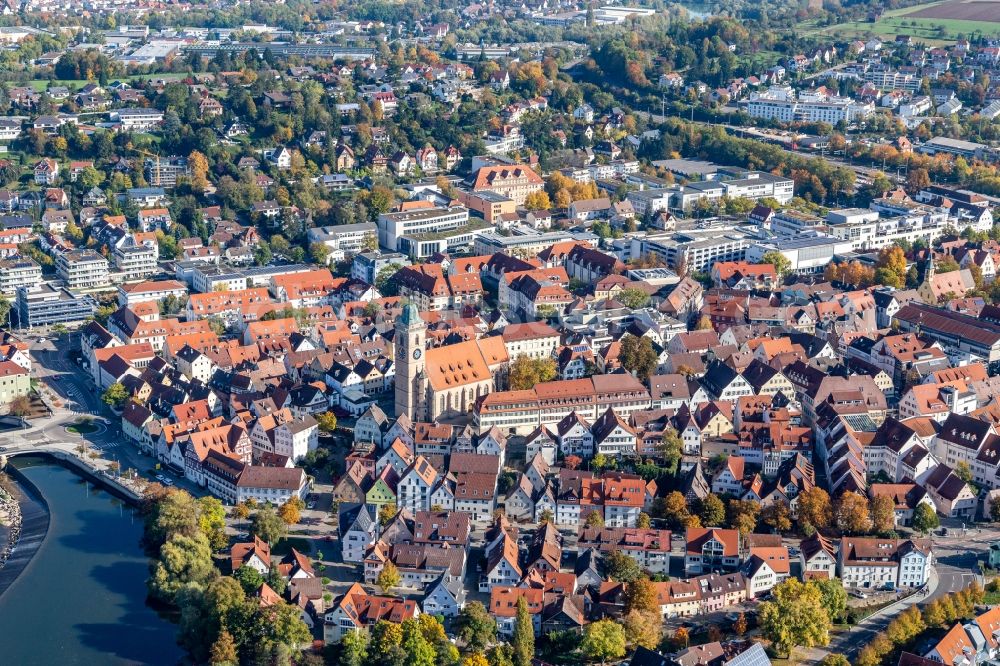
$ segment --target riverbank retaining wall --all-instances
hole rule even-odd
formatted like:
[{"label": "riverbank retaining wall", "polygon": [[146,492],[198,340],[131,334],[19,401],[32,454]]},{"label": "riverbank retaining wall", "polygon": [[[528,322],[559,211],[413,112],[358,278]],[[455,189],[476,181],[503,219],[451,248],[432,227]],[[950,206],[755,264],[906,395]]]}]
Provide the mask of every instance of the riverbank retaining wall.
[{"label": "riverbank retaining wall", "polygon": [[50,521],[48,503],[34,484],[14,466],[8,465],[5,471],[16,483],[17,499],[21,513],[21,530],[10,556],[0,570],[0,596],[4,593],[30,563],[46,537]]}]

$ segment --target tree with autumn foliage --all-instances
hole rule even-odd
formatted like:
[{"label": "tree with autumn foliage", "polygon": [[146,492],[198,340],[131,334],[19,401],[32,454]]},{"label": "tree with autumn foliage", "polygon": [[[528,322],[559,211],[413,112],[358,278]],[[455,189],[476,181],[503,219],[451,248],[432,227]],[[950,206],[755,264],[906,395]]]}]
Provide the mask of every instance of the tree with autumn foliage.
[{"label": "tree with autumn foliage", "polygon": [[209,186],[208,175],[209,165],[206,156],[199,151],[195,150],[190,153],[188,157],[188,168],[190,172],[191,184],[192,189],[198,192],[203,192]]},{"label": "tree with autumn foliage", "polygon": [[870,500],[870,513],[874,531],[880,534],[887,534],[893,531],[895,527],[895,504],[889,496],[883,495],[877,495]]},{"label": "tree with autumn foliage", "polygon": [[771,641],[773,647],[779,654],[790,655],[795,647],[810,647],[828,644],[831,619],[823,605],[821,592],[819,588],[811,584],[801,582],[794,578],[790,578],[772,589],[772,600],[760,604],[760,618],[762,635]]},{"label": "tree with autumn foliage", "polygon": [[894,245],[881,249],[876,263],[875,280],[877,284],[899,288],[905,286],[908,267],[906,256],[902,248]]},{"label": "tree with autumn foliage", "polygon": [[798,519],[800,526],[804,527],[808,525],[813,529],[820,530],[827,528],[831,523],[833,516],[832,508],[829,494],[822,488],[816,486],[800,493],[798,497]]},{"label": "tree with autumn foliage", "polygon": [[543,190],[530,193],[525,197],[524,207],[530,211],[547,210],[551,208],[552,204],[548,193]]},{"label": "tree with autumn foliage", "polygon": [[838,500],[835,514],[837,526],[841,531],[852,534],[868,534],[872,529],[873,523],[868,502],[863,496],[852,491],[845,491]]}]

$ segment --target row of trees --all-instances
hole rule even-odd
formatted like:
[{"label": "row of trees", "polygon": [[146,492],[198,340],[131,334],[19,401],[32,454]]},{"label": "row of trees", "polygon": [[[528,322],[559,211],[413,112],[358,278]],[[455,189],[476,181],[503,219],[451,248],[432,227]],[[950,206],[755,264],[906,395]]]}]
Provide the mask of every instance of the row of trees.
[{"label": "row of trees", "polygon": [[909,608],[891,622],[884,632],[874,637],[872,641],[859,652],[854,662],[855,666],[879,666],[890,661],[894,663],[898,652],[910,646],[925,630],[947,628],[957,621],[973,618],[976,606],[984,601],[985,593],[978,583],[973,582],[970,586],[960,591],[948,594],[926,605],[922,611],[915,606]]},{"label": "row of trees", "polygon": [[[761,524],[778,533],[788,532],[794,527],[789,507],[779,502],[763,507],[757,502],[732,498],[725,501],[713,492],[690,507],[683,493],[675,491],[655,500],[650,510],[652,517],[665,520],[670,529],[678,530],[695,527],[727,527],[738,530],[744,535],[753,533]],[[811,535],[816,531],[834,528],[845,534],[863,535],[872,533],[887,535],[894,533],[895,521],[894,504],[888,496],[877,496],[870,499],[851,491],[845,492],[833,502],[825,489],[816,487],[803,491],[798,497],[798,516],[796,522],[802,534]],[[914,510],[913,527],[925,534],[937,527],[939,522],[933,507],[922,503]]]}]

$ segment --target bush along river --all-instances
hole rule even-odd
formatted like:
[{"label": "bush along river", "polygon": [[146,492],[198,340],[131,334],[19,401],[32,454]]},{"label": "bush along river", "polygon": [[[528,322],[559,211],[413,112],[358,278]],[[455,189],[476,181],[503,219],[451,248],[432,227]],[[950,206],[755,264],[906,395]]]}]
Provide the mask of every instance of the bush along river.
[{"label": "bush along river", "polygon": [[21,518],[20,537],[0,573],[0,631],[3,663],[22,665],[88,665],[177,664],[184,655],[175,642],[176,626],[146,603],[148,562],[140,544],[144,524],[137,510],[65,468],[46,459],[25,456],[11,461],[7,467],[17,485],[12,494],[19,499]]}]

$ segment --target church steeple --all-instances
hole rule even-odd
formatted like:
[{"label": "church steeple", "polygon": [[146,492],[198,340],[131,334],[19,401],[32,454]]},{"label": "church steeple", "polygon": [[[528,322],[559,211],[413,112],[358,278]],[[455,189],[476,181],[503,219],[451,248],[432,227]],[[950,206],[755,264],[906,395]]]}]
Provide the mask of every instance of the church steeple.
[{"label": "church steeple", "polygon": [[416,306],[411,303],[405,306],[395,325],[395,409],[396,417],[404,413],[413,421],[423,420],[422,406],[425,391],[424,354],[426,343],[426,324],[421,317]]},{"label": "church steeple", "polygon": [[928,259],[925,266],[924,277],[924,282],[929,282],[934,277],[935,271],[935,263],[933,250],[928,249]]}]

